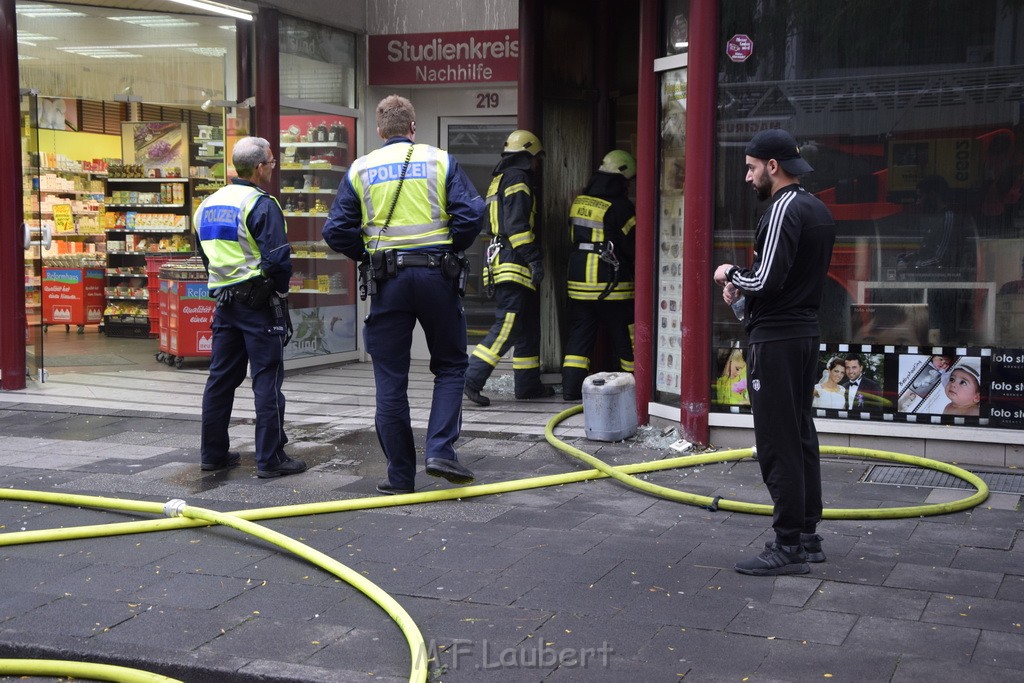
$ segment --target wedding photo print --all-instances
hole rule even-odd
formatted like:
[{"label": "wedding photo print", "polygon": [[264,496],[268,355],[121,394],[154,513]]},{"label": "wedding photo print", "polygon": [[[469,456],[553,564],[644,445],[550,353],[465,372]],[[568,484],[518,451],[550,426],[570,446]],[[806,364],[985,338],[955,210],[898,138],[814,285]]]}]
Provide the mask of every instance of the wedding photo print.
[{"label": "wedding photo print", "polygon": [[812,404],[820,412],[826,410],[866,412],[879,412],[891,408],[891,402],[885,395],[885,358],[884,354],[870,353],[844,352],[840,353],[823,353],[819,360],[820,380],[814,385]]}]

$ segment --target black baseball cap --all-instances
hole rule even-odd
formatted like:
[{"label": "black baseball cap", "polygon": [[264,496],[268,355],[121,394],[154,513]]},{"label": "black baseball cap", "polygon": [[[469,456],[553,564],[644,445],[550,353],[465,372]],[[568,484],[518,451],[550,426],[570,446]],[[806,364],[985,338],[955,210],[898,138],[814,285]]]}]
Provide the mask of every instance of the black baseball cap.
[{"label": "black baseball cap", "polygon": [[764,160],[775,159],[785,171],[791,175],[797,176],[813,171],[812,167],[801,157],[799,147],[791,134],[784,130],[778,129],[769,129],[757,133],[747,145],[744,151],[745,155]]}]

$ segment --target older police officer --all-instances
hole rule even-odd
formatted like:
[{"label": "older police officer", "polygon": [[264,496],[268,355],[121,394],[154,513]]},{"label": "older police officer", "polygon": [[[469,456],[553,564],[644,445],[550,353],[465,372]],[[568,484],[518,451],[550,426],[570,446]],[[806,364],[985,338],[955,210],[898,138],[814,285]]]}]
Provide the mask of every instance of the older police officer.
[{"label": "older police officer", "polygon": [[269,478],[304,472],[306,462],[288,457],[283,450],[287,437],[284,430],[283,349],[290,327],[285,299],[292,267],[283,213],[276,199],[258,186],[268,182],[275,164],[267,139],[246,136],[235,143],[231,159],[239,177],[204,200],[195,212],[194,221],[200,255],[208,269],[210,294],[218,299],[214,317],[210,372],[205,388],[202,406],[201,470],[212,471],[239,465],[240,454],[230,452],[228,431],[235,390],[245,378],[247,363],[251,369],[256,415],[255,442],[258,477]]}]

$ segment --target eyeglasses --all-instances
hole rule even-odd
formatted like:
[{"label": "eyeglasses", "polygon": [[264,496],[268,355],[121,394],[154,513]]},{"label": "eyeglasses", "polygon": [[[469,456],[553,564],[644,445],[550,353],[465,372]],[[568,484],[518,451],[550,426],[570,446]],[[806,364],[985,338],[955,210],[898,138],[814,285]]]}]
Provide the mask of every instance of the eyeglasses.
[{"label": "eyeglasses", "polygon": [[260,162],[259,166],[260,165],[270,165],[271,167],[275,167],[276,165],[276,160],[274,159],[270,159],[272,160]]}]

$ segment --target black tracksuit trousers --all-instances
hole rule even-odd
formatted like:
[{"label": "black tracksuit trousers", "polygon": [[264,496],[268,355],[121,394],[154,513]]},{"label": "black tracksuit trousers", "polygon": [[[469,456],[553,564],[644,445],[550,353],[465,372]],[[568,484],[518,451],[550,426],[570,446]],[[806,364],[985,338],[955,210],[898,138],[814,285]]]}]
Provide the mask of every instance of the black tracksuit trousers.
[{"label": "black tracksuit trousers", "polygon": [[748,355],[748,390],[752,407],[757,455],[763,478],[774,504],[773,526],[777,543],[784,545],[799,545],[801,533],[814,533],[822,513],[822,503],[819,446],[812,410],[813,388],[817,378],[818,337],[799,338],[750,344]]}]

